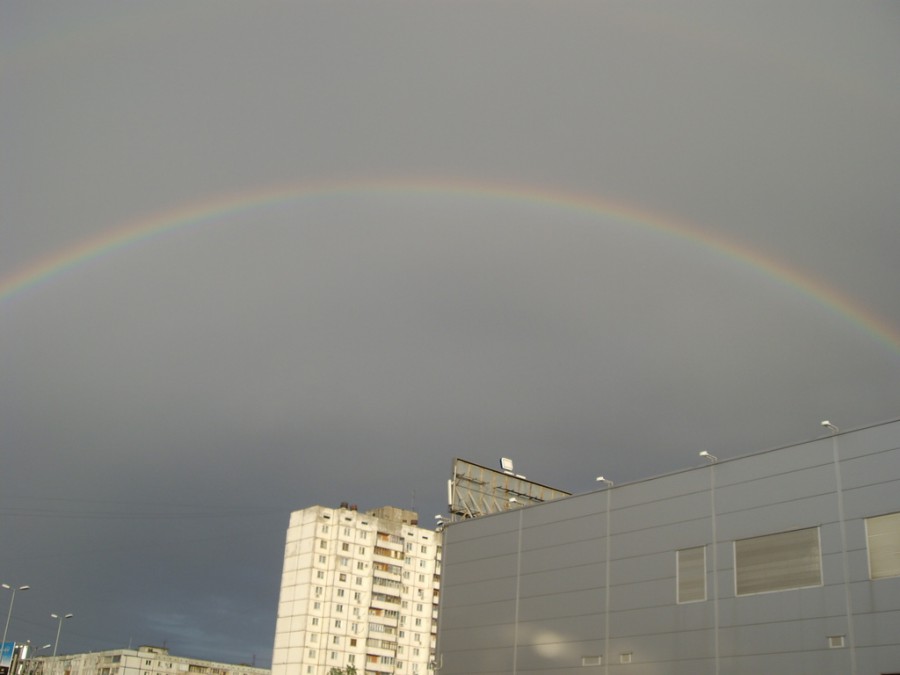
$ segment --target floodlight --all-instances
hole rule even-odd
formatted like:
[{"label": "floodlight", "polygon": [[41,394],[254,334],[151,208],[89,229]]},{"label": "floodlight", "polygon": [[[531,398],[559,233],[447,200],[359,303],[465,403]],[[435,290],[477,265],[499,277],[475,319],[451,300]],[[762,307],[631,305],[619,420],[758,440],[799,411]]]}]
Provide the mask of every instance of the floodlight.
[{"label": "floodlight", "polygon": [[828,420],[824,420],[821,422],[821,426],[825,427],[830,433],[835,434],[839,432],[839,428]]}]

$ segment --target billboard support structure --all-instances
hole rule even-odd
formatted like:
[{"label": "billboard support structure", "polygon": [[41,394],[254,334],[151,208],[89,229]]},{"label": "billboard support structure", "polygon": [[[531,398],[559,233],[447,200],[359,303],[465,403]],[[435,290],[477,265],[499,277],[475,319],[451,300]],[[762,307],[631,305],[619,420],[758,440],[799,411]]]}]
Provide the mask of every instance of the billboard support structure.
[{"label": "billboard support structure", "polygon": [[511,469],[512,463],[505,458],[501,463],[505,470],[496,470],[457,458],[453,462],[453,477],[448,484],[448,509],[453,521],[474,518],[511,509],[570,496],[571,493],[528,480],[525,476],[513,473]]}]

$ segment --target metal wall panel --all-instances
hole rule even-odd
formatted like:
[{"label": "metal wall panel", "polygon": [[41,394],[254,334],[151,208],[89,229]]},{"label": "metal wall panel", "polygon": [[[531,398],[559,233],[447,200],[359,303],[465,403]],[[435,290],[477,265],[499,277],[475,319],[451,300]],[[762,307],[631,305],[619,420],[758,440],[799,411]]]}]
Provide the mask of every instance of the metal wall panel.
[{"label": "metal wall panel", "polygon": [[[445,534],[444,596],[438,650],[444,655],[440,675],[576,673],[580,675],[713,675],[717,640],[720,673],[815,673],[819,675],[847,675],[853,656],[859,673],[900,672],[900,578],[869,580],[864,518],[900,510],[900,421],[887,424],[649,479],[506,513],[452,525]],[[735,597],[733,541],[804,528],[820,528],[822,586]],[[676,550],[706,545],[707,600],[689,604],[676,605]],[[605,653],[607,664],[582,667],[582,657]],[[606,546],[610,556],[609,621],[606,625]],[[846,636],[844,648],[829,649],[829,636]],[[618,664],[622,652],[632,652],[631,664]],[[853,623],[847,623],[848,592]],[[453,601],[454,588],[464,602]],[[854,628],[853,650],[850,646],[850,628]],[[608,515],[612,533],[605,532]],[[844,479],[840,495],[835,488]]]}]

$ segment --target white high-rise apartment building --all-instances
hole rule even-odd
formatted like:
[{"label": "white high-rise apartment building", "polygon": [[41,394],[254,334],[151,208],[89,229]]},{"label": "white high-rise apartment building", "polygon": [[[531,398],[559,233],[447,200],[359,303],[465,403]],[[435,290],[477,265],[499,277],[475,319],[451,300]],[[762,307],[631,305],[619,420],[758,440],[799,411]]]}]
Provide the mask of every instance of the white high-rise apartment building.
[{"label": "white high-rise apartment building", "polygon": [[327,675],[331,669],[355,668],[360,675],[426,675],[435,650],[440,573],[441,533],[418,527],[417,513],[389,506],[362,513],[345,502],[338,508],[315,506],[292,513],[287,533],[271,675]]}]

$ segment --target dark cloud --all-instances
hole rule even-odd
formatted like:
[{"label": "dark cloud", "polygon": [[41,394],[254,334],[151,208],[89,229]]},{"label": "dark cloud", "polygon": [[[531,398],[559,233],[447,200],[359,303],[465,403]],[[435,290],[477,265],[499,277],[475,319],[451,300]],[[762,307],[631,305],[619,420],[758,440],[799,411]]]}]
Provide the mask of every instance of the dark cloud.
[{"label": "dark cloud", "polygon": [[[269,665],[284,534],[290,510],[318,503],[416,507],[425,523],[445,509],[445,484],[455,455],[492,466],[502,454],[532,479],[572,491],[590,490],[600,472],[619,483],[689,466],[703,448],[725,458],[816,437],[824,417],[848,429],[897,417],[900,366],[898,134],[900,16],[888,5],[663,3],[367,4],[122,4],[12,2],[0,6],[0,55],[3,59],[0,288],[20,269],[100,235],[218,197],[275,185],[354,184],[370,188],[277,201],[180,227],[93,259],[0,300],[0,420],[4,481],[0,493],[1,581],[34,587],[17,597],[9,637],[42,645],[56,636],[51,610],[76,613],[63,627],[61,652],[164,642],[177,654]],[[553,191],[632,208],[636,221],[543,199]],[[372,190],[377,182],[470,185],[470,190]],[[516,186],[518,198],[489,191],[495,185]]]}]

